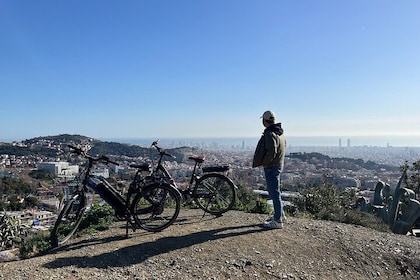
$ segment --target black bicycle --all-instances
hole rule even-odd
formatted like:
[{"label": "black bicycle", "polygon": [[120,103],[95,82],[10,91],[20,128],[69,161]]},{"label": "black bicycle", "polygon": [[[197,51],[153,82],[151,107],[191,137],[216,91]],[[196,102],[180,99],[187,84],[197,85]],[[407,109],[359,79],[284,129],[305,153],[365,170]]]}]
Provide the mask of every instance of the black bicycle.
[{"label": "black bicycle", "polygon": [[[151,147],[155,147],[159,154],[159,159],[152,172],[152,176],[159,178],[164,178],[178,189],[182,195],[184,199],[190,198],[204,211],[213,215],[217,216],[221,215],[229,210],[234,206],[236,198],[236,187],[230,178],[223,174],[229,170],[229,165],[217,166],[212,166],[202,167],[203,162],[205,161],[205,157],[189,157],[189,159],[194,161],[195,163],[189,182],[188,187],[184,189],[179,188],[169,172],[162,163],[163,156],[174,158],[176,157],[168,153],[163,149],[158,146],[158,140],[152,143]],[[200,172],[200,167],[202,172]]]},{"label": "black bicycle", "polygon": [[59,246],[66,242],[76,231],[87,208],[87,193],[90,188],[112,206],[118,219],[127,221],[126,228],[126,235],[128,238],[128,229],[130,226],[134,232],[138,228],[153,232],[161,231],[171,225],[177,219],[181,205],[181,195],[176,188],[164,180],[151,176],[140,176],[143,171],[150,172],[150,166],[146,164],[140,165],[130,165],[137,169],[135,176],[128,189],[127,193],[124,198],[105,178],[92,174],[92,167],[97,163],[112,164],[117,165],[119,164],[111,160],[107,156],[92,157],[79,148],[69,145],[71,152],[84,157],[87,161],[87,167],[80,183],[76,185],[75,190],[66,203],[58,216],[51,234],[51,243],[53,247]]}]

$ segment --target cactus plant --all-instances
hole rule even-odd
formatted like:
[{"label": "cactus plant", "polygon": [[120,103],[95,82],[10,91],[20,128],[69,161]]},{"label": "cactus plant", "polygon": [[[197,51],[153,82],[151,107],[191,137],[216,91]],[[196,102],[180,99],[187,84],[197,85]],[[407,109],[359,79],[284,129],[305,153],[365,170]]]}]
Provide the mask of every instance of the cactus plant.
[{"label": "cactus plant", "polygon": [[25,236],[27,236],[28,232],[28,226],[23,224],[21,220],[10,217],[5,213],[0,214],[0,249],[5,250],[13,248],[20,244]]}]

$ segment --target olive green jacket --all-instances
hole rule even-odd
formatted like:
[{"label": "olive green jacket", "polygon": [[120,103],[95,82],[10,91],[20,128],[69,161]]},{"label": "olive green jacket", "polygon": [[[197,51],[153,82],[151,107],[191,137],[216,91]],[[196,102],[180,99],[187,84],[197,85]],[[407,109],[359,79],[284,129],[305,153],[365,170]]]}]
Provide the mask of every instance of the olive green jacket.
[{"label": "olive green jacket", "polygon": [[278,166],[283,170],[286,145],[286,141],[283,132],[283,130],[280,123],[271,125],[264,130],[263,134],[259,140],[254,154],[252,168],[261,166],[265,167],[269,167]]}]

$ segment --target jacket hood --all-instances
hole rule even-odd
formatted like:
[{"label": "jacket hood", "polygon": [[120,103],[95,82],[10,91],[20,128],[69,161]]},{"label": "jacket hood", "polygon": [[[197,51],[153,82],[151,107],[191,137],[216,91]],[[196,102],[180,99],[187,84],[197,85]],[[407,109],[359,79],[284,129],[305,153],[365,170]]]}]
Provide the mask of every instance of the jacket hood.
[{"label": "jacket hood", "polygon": [[265,129],[265,131],[272,132],[273,132],[278,135],[279,135],[279,136],[283,134],[283,128],[281,127],[281,123],[276,123],[278,124],[273,124],[269,126]]}]

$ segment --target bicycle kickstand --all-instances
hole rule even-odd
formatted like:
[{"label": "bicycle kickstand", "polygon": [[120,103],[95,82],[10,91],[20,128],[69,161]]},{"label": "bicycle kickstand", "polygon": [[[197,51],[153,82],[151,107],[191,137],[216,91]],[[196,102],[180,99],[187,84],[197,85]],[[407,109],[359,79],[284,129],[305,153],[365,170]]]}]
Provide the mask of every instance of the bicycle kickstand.
[{"label": "bicycle kickstand", "polygon": [[126,238],[129,238],[128,228],[129,226],[129,221],[127,218],[126,227],[126,236],[125,234]]}]

